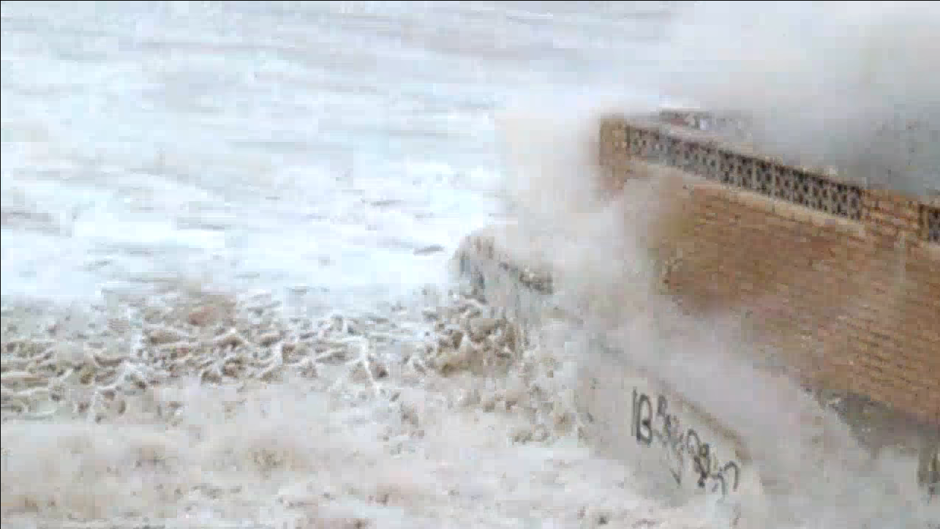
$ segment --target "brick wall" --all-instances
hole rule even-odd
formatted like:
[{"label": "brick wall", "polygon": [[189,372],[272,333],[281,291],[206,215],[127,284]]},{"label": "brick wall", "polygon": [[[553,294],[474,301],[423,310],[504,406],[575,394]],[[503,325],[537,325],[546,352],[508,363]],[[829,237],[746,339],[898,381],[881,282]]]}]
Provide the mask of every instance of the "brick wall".
[{"label": "brick wall", "polygon": [[940,203],[935,199],[909,197],[840,180],[824,171],[797,167],[719,141],[698,132],[646,120],[628,120],[616,117],[604,120],[601,128],[600,161],[611,186],[656,169],[658,174],[681,180],[656,226],[664,288],[693,313],[740,312],[759,352],[767,350],[798,376],[819,386],[861,394],[924,421],[940,425]]}]

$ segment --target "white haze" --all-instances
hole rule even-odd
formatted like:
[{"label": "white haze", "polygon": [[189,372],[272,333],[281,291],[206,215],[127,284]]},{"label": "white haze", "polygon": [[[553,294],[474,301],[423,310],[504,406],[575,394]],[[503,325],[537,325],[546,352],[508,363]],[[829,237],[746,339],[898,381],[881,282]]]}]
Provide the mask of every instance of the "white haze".
[{"label": "white haze", "polygon": [[[670,199],[669,171],[628,182],[621,195],[604,192],[596,167],[597,127],[575,116],[644,112],[652,102],[647,98],[613,98],[603,93],[595,101],[563,104],[576,110],[569,119],[539,111],[545,106],[504,114],[504,158],[512,179],[506,182],[506,197],[526,230],[539,235],[537,247],[515,251],[548,261],[560,272],[556,285],[574,313],[595,323],[595,331],[605,333],[627,364],[647,369],[736,431],[754,452],[760,468],[781,485],[764,522],[776,527],[918,527],[940,520],[940,507],[923,505],[912,477],[916,463],[911,457],[886,452],[873,462],[833,413],[825,412],[826,438],[821,449],[810,419],[819,407],[798,385],[755,368],[749,345],[740,338],[735,317],[701,320],[686,316],[655,291],[655,271],[646,249],[654,244],[647,229]],[[763,148],[809,164],[836,164],[844,176],[862,183],[921,194],[940,187],[940,73],[936,69],[940,48],[940,11],[935,3],[780,3],[701,2],[681,14],[667,32],[671,37],[654,56],[661,62],[643,81],[659,87],[666,102],[692,102],[705,109],[749,116],[755,129],[753,141]],[[587,354],[581,361],[594,376],[618,370],[608,356]],[[622,412],[623,430],[628,429],[628,415]]]},{"label": "white haze", "polygon": [[[928,513],[916,505],[911,461],[889,456],[866,469],[844,432],[834,427],[835,453],[823,469],[808,462],[799,416],[813,404],[781,380],[765,381],[748,366],[732,320],[702,322],[683,317],[650,288],[652,267],[642,256],[646,225],[659,208],[656,182],[636,183],[612,203],[597,197],[595,166],[597,116],[608,111],[648,111],[667,98],[754,114],[765,127],[761,140],[790,154],[862,163],[872,144],[870,122],[894,116],[899,102],[908,116],[937,117],[937,75],[932,70],[936,5],[856,3],[498,3],[278,3],[236,4],[89,4],[79,7],[3,3],[3,259],[4,347],[42,348],[55,339],[52,365],[90,365],[85,349],[123,356],[163,328],[198,333],[184,321],[201,310],[219,311],[221,321],[261,344],[275,328],[285,342],[333,324],[322,315],[340,307],[390,371],[384,387],[398,391],[395,401],[344,378],[345,366],[320,365],[313,381],[302,368],[276,383],[235,380],[220,388],[198,382],[199,370],[171,376],[152,358],[136,358],[122,376],[150,377],[147,389],[127,395],[127,412],[99,423],[65,413],[50,421],[3,418],[2,514],[11,527],[128,526],[158,519],[173,527],[650,527],[681,529],[716,526],[697,505],[672,505],[642,486],[629,457],[611,461],[559,426],[543,443],[513,443],[518,431],[536,430],[523,405],[548,406],[565,424],[579,373],[604,370],[607,361],[580,347],[576,330],[566,329],[527,353],[526,362],[552,367],[548,396],[492,413],[479,403],[455,404],[472,389],[501,403],[525,391],[521,372],[418,376],[400,361],[428,329],[419,308],[450,304],[445,297],[411,295],[426,282],[441,287],[446,257],[464,235],[497,217],[497,193],[524,225],[558,234],[539,249],[553,255],[571,303],[584,302],[630,362],[656,370],[688,397],[705,403],[753,444],[767,467],[800,486],[777,502],[764,528],[922,527]],[[104,32],[52,52],[54,38],[97,26],[148,36],[154,49],[124,50]],[[920,173],[891,180],[908,189],[928,187],[937,177]],[[175,90],[166,109],[153,93],[150,74]],[[223,354],[195,339],[194,366]],[[43,21],[33,40],[13,35],[38,19]],[[240,52],[270,57],[260,72]],[[440,243],[443,253],[416,257],[413,250]],[[874,160],[895,167],[899,146]],[[372,311],[392,323],[364,323]],[[735,385],[710,383],[731,373]]]},{"label": "white haze", "polygon": [[940,4],[933,2],[696,2],[670,31],[671,43],[658,58],[663,66],[661,81],[665,92],[690,98],[708,109],[739,111],[754,117],[758,145],[811,164],[839,166],[850,179],[918,194],[940,190],[940,156],[936,147],[940,140],[940,74],[936,71],[940,50]]}]

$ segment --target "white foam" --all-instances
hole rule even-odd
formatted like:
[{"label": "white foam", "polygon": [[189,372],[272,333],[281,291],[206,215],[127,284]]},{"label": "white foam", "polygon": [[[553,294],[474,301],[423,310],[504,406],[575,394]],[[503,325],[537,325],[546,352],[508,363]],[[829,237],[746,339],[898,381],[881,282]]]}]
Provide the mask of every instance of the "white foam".
[{"label": "white foam", "polygon": [[[653,74],[664,69],[649,53],[668,28],[669,18],[626,3],[598,6],[515,6],[385,3],[232,4],[77,4],[5,3],[2,53],[3,211],[25,215],[4,218],[2,280],[4,311],[17,325],[3,329],[4,345],[22,339],[43,352],[51,339],[78,347],[55,355],[82,358],[86,348],[123,356],[147,352],[133,366],[160,381],[159,363],[174,352],[140,345],[145,328],[171,326],[201,303],[223,314],[193,357],[211,367],[225,354],[204,344],[234,327],[260,341],[274,327],[293,339],[331,310],[346,315],[374,312],[394,322],[394,341],[383,324],[363,324],[380,353],[396,359],[426,331],[422,318],[394,305],[402,300],[433,305],[417,287],[446,283],[444,263],[462,236],[504,212],[492,196],[510,188],[532,215],[528,221],[579,233],[591,210],[572,198],[583,197],[590,159],[577,143],[596,134],[593,110],[649,109],[661,100]],[[630,526],[705,527],[697,506],[677,511],[638,496],[620,465],[593,456],[570,439],[514,444],[510,440],[536,434],[531,409],[566,394],[562,374],[544,383],[544,402],[533,397],[516,411],[486,412],[506,404],[523,373],[420,378],[396,404],[372,394],[370,385],[340,383],[345,368],[323,368],[318,385],[295,381],[224,391],[163,379],[168,395],[130,396],[125,419],[76,424],[89,416],[76,414],[51,423],[6,422],[4,428],[3,490],[4,521],[60,525],[69,513],[92,525],[106,521],[167,517],[179,527],[255,518],[298,525],[364,517],[383,527],[597,526],[605,521]],[[602,277],[613,278],[591,246],[603,240],[602,220],[577,249]],[[257,289],[284,303],[284,310],[250,309],[240,293]],[[548,344],[516,366],[567,365]],[[500,123],[493,115],[508,105],[539,118]],[[181,422],[152,416],[160,406],[186,403]],[[495,397],[455,413],[453,403],[473,391]],[[94,386],[78,382],[64,402],[79,403]],[[389,379],[398,380],[416,365],[388,362]],[[560,404],[556,417],[571,421]],[[221,410],[231,398],[245,402]],[[414,252],[434,245],[439,253]]]}]

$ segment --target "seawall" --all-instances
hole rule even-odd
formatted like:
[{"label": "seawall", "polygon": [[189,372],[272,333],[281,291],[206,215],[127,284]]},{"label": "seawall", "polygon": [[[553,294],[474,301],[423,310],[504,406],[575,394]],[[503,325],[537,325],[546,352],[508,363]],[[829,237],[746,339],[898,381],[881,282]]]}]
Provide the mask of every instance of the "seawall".
[{"label": "seawall", "polygon": [[931,428],[940,429],[940,199],[910,196],[838,178],[829,170],[805,168],[768,157],[689,127],[647,118],[630,119],[618,116],[603,120],[600,133],[600,162],[607,187],[620,187],[625,179],[656,176],[676,179],[675,195],[668,197],[666,210],[654,225],[655,255],[662,270],[663,288],[693,313],[735,313],[745,318],[747,330],[775,365],[822,390],[868,398]]},{"label": "seawall", "polygon": [[[630,363],[598,335],[577,387],[577,402],[589,420],[593,446],[604,453],[650,468],[658,492],[667,483],[681,493],[704,492],[740,515],[745,505],[758,520],[768,494],[779,499],[814,484],[812,498],[829,490],[819,479],[829,467],[846,476],[870,474],[878,458],[834,453],[853,444],[844,442],[844,424],[873,456],[886,446],[906,454],[902,482],[925,489],[934,502],[940,490],[940,199],[908,196],[842,179],[830,169],[813,169],[774,159],[691,126],[702,116],[611,117],[602,121],[599,139],[600,186],[614,196],[631,179],[654,179],[657,206],[643,233],[660,290],[697,321],[741,320],[748,356],[753,356],[759,383],[786,389],[794,378],[814,395],[785,393],[806,440],[796,461],[767,452],[751,430],[746,436],[681,387],[671,387],[660,374]],[[588,322],[564,292],[565,270],[551,268],[558,265],[556,236],[508,226],[494,226],[468,236],[455,256],[463,275],[470,278],[489,303],[506,308],[518,318],[538,325],[559,318],[595,334],[610,322]],[[693,440],[706,435],[713,460],[702,457]],[[644,287],[624,284],[625,291]],[[849,459],[861,467],[846,468]]]},{"label": "seawall", "polygon": [[[587,422],[583,425],[592,446],[604,456],[629,461],[637,473],[631,477],[631,486],[670,501],[686,502],[692,499],[704,499],[714,514],[736,526],[741,521],[764,515],[766,507],[762,478],[745,443],[711,414],[659,380],[657,376],[622,361],[621,356],[598,335],[593,335],[590,345],[594,361],[582,365],[579,375],[576,403]],[[510,225],[488,227],[467,237],[454,257],[460,272],[491,305],[499,307],[531,332],[554,319],[562,320],[575,329],[582,323],[577,315],[557,303],[551,272],[544,261],[533,255],[519,253],[520,237],[531,236]]]},{"label": "seawall", "polygon": [[[598,454],[627,462],[632,471],[628,476],[632,486],[668,502],[704,502],[706,510],[732,522],[735,527],[765,527],[767,519],[782,520],[794,514],[790,498],[805,496],[826,504],[847,485],[838,476],[871,480],[878,463],[846,441],[840,419],[857,423],[859,417],[847,417],[827,412],[802,391],[789,393],[787,417],[769,418],[783,421],[798,429],[799,440],[767,442],[766,436],[739,433],[719,410],[713,410],[682,389],[667,382],[656,372],[635,364],[624,353],[561,297],[546,257],[530,253],[526,247],[537,236],[511,225],[494,225],[468,236],[454,257],[461,273],[490,304],[501,308],[532,332],[556,320],[563,322],[564,340],[575,340],[580,331],[591,337],[586,349],[578,352],[579,371],[574,400],[582,416],[585,439]],[[911,501],[926,490],[928,509],[933,508],[937,465],[940,461],[936,445],[913,446],[921,456],[908,452],[903,460],[890,455],[892,473],[897,473],[897,493]],[[787,387],[786,377],[761,376],[762,383]],[[910,440],[910,432],[898,432]]]}]

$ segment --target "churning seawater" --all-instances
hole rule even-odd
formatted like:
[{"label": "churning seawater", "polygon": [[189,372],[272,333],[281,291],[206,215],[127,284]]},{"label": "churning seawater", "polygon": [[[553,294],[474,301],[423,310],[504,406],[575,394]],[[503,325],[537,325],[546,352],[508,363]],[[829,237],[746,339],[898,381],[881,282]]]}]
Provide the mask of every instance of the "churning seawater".
[{"label": "churning seawater", "polygon": [[500,138],[513,133],[516,146],[544,132],[523,126],[500,131],[498,114],[515,108],[587,122],[578,109],[625,95],[655,104],[660,96],[642,82],[682,3],[528,2],[3,2],[2,7],[2,270],[3,353],[2,512],[4,527],[591,527],[598,526],[684,528],[712,526],[697,506],[671,505],[638,492],[625,465],[600,458],[584,445],[572,397],[575,363],[452,285],[447,264],[463,236],[509,214],[504,202],[506,171]]},{"label": "churning seawater", "polygon": [[342,2],[178,2],[2,3],[2,77],[3,521],[15,527],[138,526],[147,522],[192,527],[472,527],[569,525],[629,513],[629,518],[667,523],[668,515],[624,488],[623,474],[571,442],[560,405],[533,447],[511,441],[534,424],[497,395],[518,390],[518,377],[447,382],[430,378],[441,366],[425,365],[419,354],[436,320],[481,310],[449,293],[447,263],[462,237],[499,215],[500,158],[494,116],[500,110],[534,95],[579,94],[593,84],[623,83],[664,29],[669,9],[657,4]]}]

